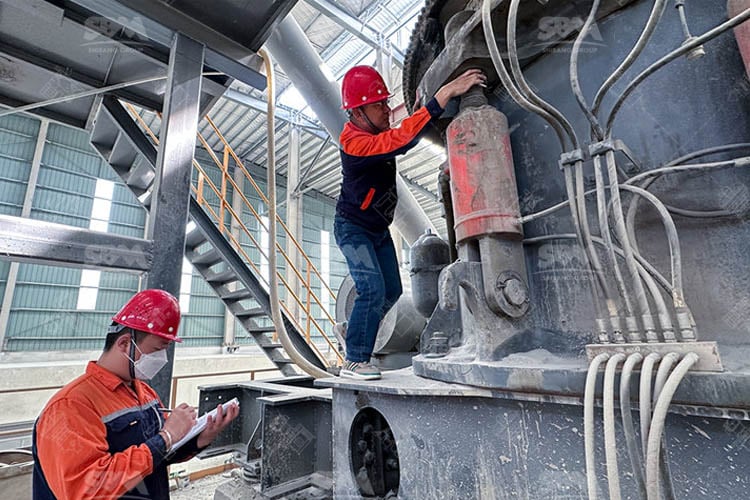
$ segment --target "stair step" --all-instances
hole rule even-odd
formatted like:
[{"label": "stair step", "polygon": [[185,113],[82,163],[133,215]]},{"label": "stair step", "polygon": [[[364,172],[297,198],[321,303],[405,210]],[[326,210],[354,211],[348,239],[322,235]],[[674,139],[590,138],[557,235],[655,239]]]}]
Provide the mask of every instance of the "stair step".
[{"label": "stair step", "polygon": [[107,111],[101,107],[95,121],[91,134],[90,142],[95,145],[99,145],[111,150],[114,143],[119,132],[118,128]]},{"label": "stair step", "polygon": [[106,161],[111,153],[112,149],[111,150],[111,145],[101,144],[103,143],[97,143],[92,141],[91,143],[99,154],[103,157]]},{"label": "stair step", "polygon": [[110,165],[112,168],[125,183],[127,184],[127,180],[130,174],[130,168],[132,167],[125,165],[126,166]]},{"label": "stair step", "polygon": [[246,309],[240,311],[234,314],[239,319],[255,318],[261,316],[265,316],[268,314],[261,308],[254,308],[250,309]]},{"label": "stair step", "polygon": [[150,190],[145,193],[139,196],[138,197],[139,200],[147,210],[150,210],[152,198],[152,194],[153,192],[154,191]]},{"label": "stair step", "polygon": [[107,161],[113,166],[124,167],[128,167],[132,166],[137,156],[137,152],[130,142],[128,140],[123,132],[120,132],[117,136]]},{"label": "stair step", "polygon": [[[252,293],[248,290],[244,288],[238,290],[227,292],[221,295],[222,300],[233,302],[242,300],[253,297]],[[262,309],[258,309],[263,313]]]},{"label": "stair step", "polygon": [[283,348],[283,345],[279,343],[271,343],[267,344],[258,344],[262,349],[266,350],[270,350]]},{"label": "stair step", "polygon": [[133,160],[127,180],[127,184],[130,186],[135,186],[147,190],[151,188],[155,179],[155,174],[154,170],[149,163],[145,160],[143,156],[137,155]]},{"label": "stair step", "polygon": [[209,267],[221,261],[222,261],[222,255],[214,248],[212,248],[207,251],[201,254],[195,255],[191,260],[192,264],[197,265],[205,265]]},{"label": "stair step", "polygon": [[278,365],[284,365],[284,364],[288,365],[292,364],[296,364],[295,362],[290,359],[286,358],[282,358],[278,359],[272,359],[273,362]]},{"label": "stair step", "polygon": [[[145,198],[148,192],[148,191],[142,188],[135,186],[129,186],[129,188],[134,195],[139,199],[139,201],[143,198]],[[148,194],[148,198],[150,199],[150,194]],[[145,206],[146,204],[142,202]]]},{"label": "stair step", "polygon": [[224,284],[229,283],[238,279],[237,274],[233,270],[229,269],[221,272],[216,273],[212,272],[207,274],[205,277],[206,281],[212,284]]},{"label": "stair step", "polygon": [[187,249],[193,249],[199,246],[206,241],[206,238],[201,231],[196,228],[186,235],[186,240],[185,245]]},{"label": "stair step", "polygon": [[276,327],[272,325],[273,326],[268,326],[262,327],[258,326],[248,327],[244,328],[250,333],[269,333],[274,332],[276,331]]}]

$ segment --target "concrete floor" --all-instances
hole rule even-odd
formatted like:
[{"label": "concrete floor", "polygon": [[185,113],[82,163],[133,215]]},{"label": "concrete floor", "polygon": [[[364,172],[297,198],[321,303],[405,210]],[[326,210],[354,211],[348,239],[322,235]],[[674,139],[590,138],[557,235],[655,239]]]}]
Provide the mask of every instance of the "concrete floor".
[{"label": "concrete floor", "polygon": [[187,487],[172,490],[171,495],[171,500],[213,500],[216,488],[221,484],[230,480],[231,476],[231,470],[226,472],[205,477],[192,482]]}]

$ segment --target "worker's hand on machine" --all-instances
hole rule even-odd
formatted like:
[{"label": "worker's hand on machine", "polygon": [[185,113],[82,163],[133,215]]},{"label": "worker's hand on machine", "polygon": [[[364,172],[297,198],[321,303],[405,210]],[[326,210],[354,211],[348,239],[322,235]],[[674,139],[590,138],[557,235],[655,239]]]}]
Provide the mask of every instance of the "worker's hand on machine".
[{"label": "worker's hand on machine", "polygon": [[208,414],[206,427],[201,433],[198,438],[197,445],[200,449],[209,445],[223,429],[229,425],[239,414],[239,405],[231,403],[225,411],[222,405],[218,405],[215,418]]},{"label": "worker's hand on machine", "polygon": [[449,100],[454,97],[462,95],[475,85],[486,86],[487,77],[480,69],[470,69],[465,72],[450,82],[441,87],[435,95],[435,97],[441,107],[445,108]]},{"label": "worker's hand on machine", "polygon": [[196,422],[196,409],[186,403],[182,403],[172,410],[163,427],[169,434],[174,442],[178,441],[186,435]]}]

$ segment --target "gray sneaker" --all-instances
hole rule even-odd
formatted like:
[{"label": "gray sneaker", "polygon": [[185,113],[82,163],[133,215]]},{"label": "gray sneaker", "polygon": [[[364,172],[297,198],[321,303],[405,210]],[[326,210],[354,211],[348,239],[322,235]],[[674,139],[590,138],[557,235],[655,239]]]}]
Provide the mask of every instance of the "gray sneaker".
[{"label": "gray sneaker", "polygon": [[381,373],[379,369],[369,363],[363,362],[346,361],[340,372],[341,377],[363,380],[377,380],[381,378]]}]

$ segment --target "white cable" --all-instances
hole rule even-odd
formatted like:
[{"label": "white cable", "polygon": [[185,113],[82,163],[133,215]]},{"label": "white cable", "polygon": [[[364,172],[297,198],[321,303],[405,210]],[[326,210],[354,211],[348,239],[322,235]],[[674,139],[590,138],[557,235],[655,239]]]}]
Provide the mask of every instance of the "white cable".
[{"label": "white cable", "polygon": [[617,457],[617,448],[615,428],[614,399],[614,382],[618,364],[626,358],[625,354],[618,353],[610,357],[607,363],[604,376],[603,395],[603,419],[606,465],[609,490],[610,500],[621,500],[621,495]]},{"label": "white cable", "polygon": [[599,367],[601,363],[609,359],[609,354],[603,353],[598,355],[592,360],[588,370],[585,387],[584,398],[584,433],[585,457],[589,500],[596,500],[597,496],[597,488],[595,458],[594,421],[594,409],[596,381]]},{"label": "white cable", "polygon": [[659,457],[662,433],[664,429],[667,412],[675,392],[686,373],[700,359],[696,353],[688,353],[680,362],[668,378],[662,389],[654,410],[648,438],[646,466],[646,483],[648,500],[659,500]]},{"label": "white cable", "polygon": [[629,456],[634,477],[641,495],[641,498],[645,498],[646,492],[642,459],[637,446],[632,416],[632,412],[630,398],[630,382],[632,371],[636,365],[643,360],[643,354],[635,352],[628,357],[622,369],[620,384],[620,406],[624,433],[626,440],[626,445]]},{"label": "white cable", "polygon": [[[660,364],[655,379],[652,401],[655,406],[669,374],[673,367],[679,360],[679,355],[673,352],[665,355]],[[673,499],[674,495],[671,476],[671,472],[669,466],[668,458],[663,449],[659,456],[660,462],[660,469],[658,477],[663,487],[664,495],[667,499]],[[664,447],[666,447],[666,439],[662,435],[662,442]],[[644,452],[647,450],[644,447]]]},{"label": "white cable", "polygon": [[655,405],[670,372],[672,368],[679,360],[679,354],[672,352],[665,355],[659,365],[655,380],[652,400]]},{"label": "white cable", "polygon": [[269,273],[269,291],[273,322],[278,334],[279,339],[284,349],[291,359],[305,372],[316,378],[322,378],[332,376],[324,370],[316,366],[305,358],[295,347],[286,329],[280,307],[276,249],[277,242],[276,231],[276,186],[274,120],[274,74],[272,61],[265,48],[258,51],[265,63],[268,84],[267,121],[268,133],[267,142],[268,158],[267,169],[269,209],[269,245],[268,249]]},{"label": "white cable", "polygon": [[648,441],[649,426],[651,421],[651,382],[654,364],[662,357],[657,353],[650,353],[644,360],[642,365],[641,374],[639,396],[639,410],[641,435],[643,454],[645,460]]}]

